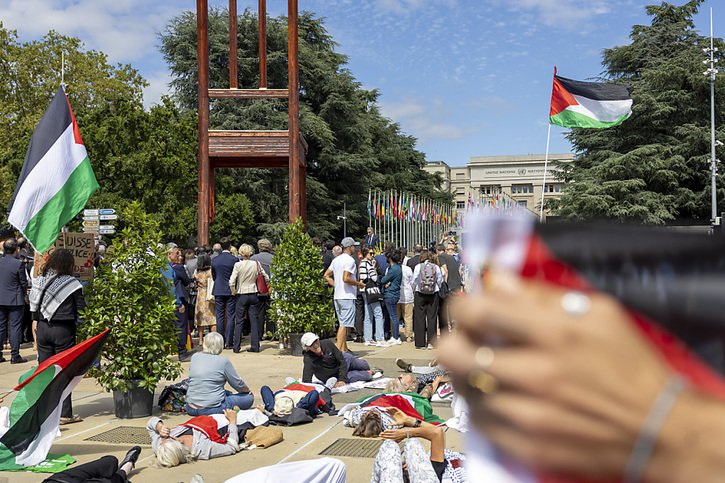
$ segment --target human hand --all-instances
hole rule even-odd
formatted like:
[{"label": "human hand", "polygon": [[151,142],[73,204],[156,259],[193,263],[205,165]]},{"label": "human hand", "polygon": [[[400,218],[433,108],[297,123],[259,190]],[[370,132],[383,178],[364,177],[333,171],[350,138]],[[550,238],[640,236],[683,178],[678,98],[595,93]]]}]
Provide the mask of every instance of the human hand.
[{"label": "human hand", "polygon": [[162,422],[158,422],[156,428],[159,435],[163,438],[168,438],[170,435],[170,428],[166,427]]},{"label": "human hand", "polygon": [[408,437],[408,431],[404,429],[397,429],[395,430],[386,430],[381,433],[380,437],[387,440],[392,440],[396,442],[399,442]]},{"label": "human hand", "polygon": [[347,384],[343,381],[339,381],[333,386],[336,388],[342,387],[346,385]]},{"label": "human hand", "polygon": [[672,372],[632,323],[629,314],[611,297],[601,294],[589,294],[591,305],[584,314],[574,315],[563,310],[561,300],[568,290],[546,284],[492,273],[492,286],[484,295],[463,297],[455,302],[452,313],[459,331],[441,341],[439,348],[440,363],[450,369],[456,389],[468,400],[472,421],[492,443],[530,467],[559,474],[598,479],[620,478],[640,429],[657,395],[665,385]]},{"label": "human hand", "polygon": [[224,409],[224,414],[226,418],[230,424],[236,424],[237,412],[231,409]]},{"label": "human hand", "polygon": [[412,426],[414,423],[414,419],[408,416],[399,409],[395,407],[389,407],[384,410],[394,419],[396,424],[403,426]]}]

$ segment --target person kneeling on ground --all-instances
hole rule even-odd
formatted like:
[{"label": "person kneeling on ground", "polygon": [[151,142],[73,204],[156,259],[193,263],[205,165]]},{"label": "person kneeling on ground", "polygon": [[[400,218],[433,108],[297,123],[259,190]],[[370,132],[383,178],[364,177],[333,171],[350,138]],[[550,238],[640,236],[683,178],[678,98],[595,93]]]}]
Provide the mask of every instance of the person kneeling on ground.
[{"label": "person kneeling on ground", "polygon": [[239,447],[239,438],[236,424],[237,416],[234,410],[225,410],[224,415],[228,422],[227,426],[218,427],[216,421],[213,417],[204,416],[193,418],[189,421],[173,428],[166,427],[160,418],[156,417],[150,418],[147,424],[147,430],[152,442],[152,448],[160,465],[164,467],[174,467],[184,463],[199,459],[204,460],[235,454]]},{"label": "person kneeling on ground", "polygon": [[348,352],[342,353],[332,340],[320,340],[316,334],[307,331],[302,337],[301,342],[305,352],[303,362],[303,382],[312,382],[324,384],[330,388],[343,386],[347,383],[352,383],[360,381],[366,382],[381,377],[383,372],[382,370],[370,367],[367,361],[356,357]]},{"label": "person kneeling on ground", "polygon": [[[221,414],[227,409],[248,409],[253,405],[254,397],[247,386],[239,376],[229,360],[224,356],[220,355],[223,349],[224,341],[222,335],[216,332],[211,332],[204,337],[203,344],[203,352],[192,355],[189,373],[189,386],[187,392],[185,409],[190,416],[217,414]],[[223,388],[227,382],[239,393],[236,394]]]},{"label": "person kneeling on ground", "polygon": [[102,457],[97,460],[76,466],[55,474],[44,480],[43,483],[83,483],[92,481],[98,483],[125,483],[129,481],[128,476],[134,468],[142,449],[138,446],[134,446],[128,452],[120,464],[115,456],[107,455]]}]

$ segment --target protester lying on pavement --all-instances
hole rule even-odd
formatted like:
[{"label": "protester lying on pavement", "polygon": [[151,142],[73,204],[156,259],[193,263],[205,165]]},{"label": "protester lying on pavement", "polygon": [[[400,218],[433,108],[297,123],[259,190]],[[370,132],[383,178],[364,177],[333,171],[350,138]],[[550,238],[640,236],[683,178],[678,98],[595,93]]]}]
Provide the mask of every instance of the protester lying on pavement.
[{"label": "protester lying on pavement", "polygon": [[355,403],[348,404],[339,410],[339,415],[345,419],[344,425],[356,428],[352,435],[366,437],[377,437],[382,430],[395,428],[397,424],[386,411],[390,407],[397,408],[405,414],[416,419],[435,424],[444,423],[441,419],[433,413],[430,401],[423,396],[413,393],[384,393],[366,397]]},{"label": "protester lying on pavement", "polygon": [[417,377],[410,373],[406,373],[399,376],[388,383],[384,392],[398,392],[402,393],[413,392],[420,394],[430,400],[442,384],[449,382],[450,378],[448,375],[435,373],[427,375],[422,375]]},{"label": "protester lying on pavement", "polygon": [[239,439],[237,428],[237,413],[232,410],[225,410],[224,414],[228,425],[219,427],[213,416],[199,416],[173,428],[166,427],[160,418],[156,417],[150,418],[147,424],[147,429],[152,442],[152,448],[160,465],[166,467],[172,467],[198,459],[205,460],[234,454],[238,451]]},{"label": "protester lying on pavement", "polygon": [[286,481],[297,483],[346,483],[346,468],[344,463],[337,459],[326,457],[312,460],[305,460],[263,467],[252,470],[228,479],[225,483],[273,482]]},{"label": "protester lying on pavement", "polygon": [[[187,392],[185,409],[188,414],[194,416],[200,415],[221,414],[227,409],[249,409],[253,404],[254,396],[244,382],[238,375],[228,358],[221,354],[224,344],[223,336],[216,332],[211,332],[204,337],[203,344],[203,352],[194,354],[191,359],[189,374],[189,384]],[[238,393],[234,394],[224,388],[227,381]]]},{"label": "protester lying on pavement", "polygon": [[103,483],[125,483],[129,481],[128,476],[134,468],[142,449],[138,446],[134,446],[128,452],[120,464],[115,456],[107,455],[93,461],[76,466],[55,474],[44,480],[43,483],[84,483],[88,482]]},{"label": "protester lying on pavement", "polygon": [[323,384],[330,388],[343,386],[347,383],[362,381],[366,382],[382,376],[383,370],[371,368],[367,361],[356,357],[350,352],[342,353],[332,340],[320,340],[316,334],[309,332],[303,335],[301,340],[304,352],[302,382],[315,382]]},{"label": "protester lying on pavement", "polygon": [[[375,459],[370,483],[433,483],[442,481],[445,473],[448,481],[460,482],[467,481],[466,476],[461,467],[462,456],[458,453],[445,450],[445,433],[442,428],[407,415],[397,408],[386,408],[385,412],[395,423],[395,429],[388,429],[377,433],[384,441]],[[417,438],[421,438],[430,442],[430,454],[427,454]],[[406,440],[404,450],[401,454],[399,442]],[[405,466],[403,462],[403,456],[405,460]]]},{"label": "protester lying on pavement", "polygon": [[320,392],[311,386],[303,384],[291,384],[277,391],[273,392],[269,386],[263,386],[261,389],[261,396],[264,403],[263,407],[266,412],[271,413],[277,416],[284,416],[288,415],[292,412],[292,408],[299,408],[305,410],[310,416],[314,417],[322,413],[322,408],[326,404],[321,398]]}]

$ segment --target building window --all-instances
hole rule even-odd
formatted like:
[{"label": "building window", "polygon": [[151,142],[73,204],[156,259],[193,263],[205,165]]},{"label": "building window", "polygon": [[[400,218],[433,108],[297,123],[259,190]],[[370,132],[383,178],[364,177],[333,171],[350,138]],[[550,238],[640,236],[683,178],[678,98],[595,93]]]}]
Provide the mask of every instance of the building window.
[{"label": "building window", "polygon": [[527,200],[518,200],[517,203],[520,208],[527,208]]},{"label": "building window", "polygon": [[501,189],[500,185],[482,185],[480,188],[481,193],[485,195],[492,195],[499,194],[501,193]]},{"label": "building window", "polygon": [[560,184],[556,183],[551,183],[553,184],[546,184],[545,191],[547,193],[560,193],[561,189]]},{"label": "building window", "polygon": [[459,195],[465,195],[466,191],[466,188],[464,187],[456,187],[456,194]]},{"label": "building window", "polygon": [[533,185],[531,184],[519,184],[517,185],[512,185],[511,190],[512,194],[533,194]]},{"label": "building window", "polygon": [[466,208],[466,202],[464,201],[459,201],[456,203],[456,207],[458,210],[462,210]]},{"label": "building window", "polygon": [[465,178],[465,173],[463,172],[459,172],[455,174],[456,178]]}]

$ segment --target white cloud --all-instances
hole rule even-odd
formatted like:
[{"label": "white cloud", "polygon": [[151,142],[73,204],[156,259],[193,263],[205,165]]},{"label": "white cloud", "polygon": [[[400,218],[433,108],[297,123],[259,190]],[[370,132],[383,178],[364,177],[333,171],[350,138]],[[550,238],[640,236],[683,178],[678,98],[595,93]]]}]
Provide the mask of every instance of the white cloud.
[{"label": "white cloud", "polygon": [[549,26],[561,28],[569,30],[579,29],[581,27],[580,23],[585,22],[596,16],[605,14],[610,12],[610,7],[607,1],[603,0],[506,0],[505,3],[508,7],[518,11],[532,11],[536,12],[543,23]]},{"label": "white cloud", "polygon": [[460,139],[478,131],[479,127],[460,126],[446,120],[450,114],[448,104],[441,99],[432,99],[430,105],[426,105],[418,99],[410,97],[398,102],[387,103],[381,101],[381,112],[395,122],[399,123],[403,129],[423,142],[442,139],[447,140]]},{"label": "white cloud", "polygon": [[428,6],[435,6],[439,4],[453,8],[457,5],[457,0],[376,0],[375,3],[378,10],[400,14],[409,13],[421,7]]},{"label": "white cloud", "polygon": [[166,95],[171,93],[169,85],[172,79],[168,71],[163,70],[158,72],[150,74],[145,77],[149,84],[144,90],[144,107],[148,109],[153,105],[158,103],[162,95]]}]

